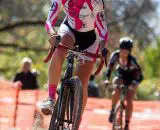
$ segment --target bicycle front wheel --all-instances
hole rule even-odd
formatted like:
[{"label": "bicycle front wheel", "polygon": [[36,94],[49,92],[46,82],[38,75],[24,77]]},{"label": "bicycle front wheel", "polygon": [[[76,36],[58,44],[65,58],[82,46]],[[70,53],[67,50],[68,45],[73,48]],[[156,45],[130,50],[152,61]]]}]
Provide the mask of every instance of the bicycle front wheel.
[{"label": "bicycle front wheel", "polygon": [[72,130],[78,130],[80,124],[82,113],[82,108],[83,98],[82,85],[81,81],[78,77],[74,76],[76,77],[72,77],[71,80],[73,92],[73,99],[72,103],[73,101],[73,106],[72,111],[73,109],[72,114]]},{"label": "bicycle front wheel", "polygon": [[122,108],[119,104],[115,109],[114,113],[113,124],[113,130],[122,130],[123,128],[123,106]]},{"label": "bicycle front wheel", "polygon": [[61,91],[59,95],[55,105],[54,107],[54,111],[53,111],[50,123],[49,130],[63,130],[64,128],[64,124],[65,120],[64,122],[65,114],[66,100],[68,89],[68,88],[63,86],[63,85],[62,83],[61,90]]}]

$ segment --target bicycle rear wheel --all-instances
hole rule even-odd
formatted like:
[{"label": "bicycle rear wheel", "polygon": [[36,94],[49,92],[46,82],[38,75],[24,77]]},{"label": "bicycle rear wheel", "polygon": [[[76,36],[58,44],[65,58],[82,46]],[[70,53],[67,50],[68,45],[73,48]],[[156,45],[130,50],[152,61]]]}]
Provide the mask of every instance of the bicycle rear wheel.
[{"label": "bicycle rear wheel", "polygon": [[113,130],[122,130],[123,128],[123,107],[120,105],[118,105],[115,109],[114,113],[113,124]]},{"label": "bicycle rear wheel", "polygon": [[82,109],[83,97],[82,84],[80,79],[76,76],[74,77],[72,77],[70,81],[71,81],[73,90],[73,98],[69,98],[72,100],[69,102],[72,102],[70,103],[74,105],[70,105],[70,109],[72,110],[72,129],[70,130],[78,130],[80,124],[82,113]]}]

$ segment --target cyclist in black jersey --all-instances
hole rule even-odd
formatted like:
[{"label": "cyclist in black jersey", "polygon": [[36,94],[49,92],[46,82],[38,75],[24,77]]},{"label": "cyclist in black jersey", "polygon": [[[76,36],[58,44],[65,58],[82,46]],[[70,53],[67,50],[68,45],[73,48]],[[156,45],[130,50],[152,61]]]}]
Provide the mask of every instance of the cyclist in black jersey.
[{"label": "cyclist in black jersey", "polygon": [[106,78],[105,84],[108,84],[109,82],[110,77],[113,70],[114,69],[115,69],[116,75],[114,79],[113,80],[113,84],[115,87],[116,88],[113,92],[112,97],[112,109],[109,118],[109,122],[113,122],[113,113],[116,105],[120,97],[120,92],[119,85],[123,84],[128,86],[132,89],[129,89],[126,99],[127,100],[126,113],[126,119],[125,130],[129,130],[129,123],[132,116],[133,106],[133,99],[135,95],[136,91],[137,88],[139,84],[143,79],[143,77],[140,66],[139,65],[136,60],[136,58],[131,55],[131,53],[133,45],[133,40],[128,37],[124,37],[120,39],[120,45],[119,49],[112,53],[108,66],[107,72],[106,74],[107,80]]}]

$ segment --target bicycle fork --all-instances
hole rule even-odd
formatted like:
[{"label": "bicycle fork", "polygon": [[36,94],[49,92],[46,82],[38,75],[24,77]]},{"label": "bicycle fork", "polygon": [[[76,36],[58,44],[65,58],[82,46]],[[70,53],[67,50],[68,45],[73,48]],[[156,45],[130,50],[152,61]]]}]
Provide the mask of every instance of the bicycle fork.
[{"label": "bicycle fork", "polygon": [[[58,111],[58,115],[61,115],[57,118],[60,120],[60,124],[63,128],[63,122],[67,122],[64,120],[65,116],[65,110],[66,105],[70,105],[70,109],[71,108],[69,117],[71,117],[70,121],[67,123],[71,123],[72,119],[73,101],[69,104],[67,104],[67,100],[69,100],[68,98],[72,98],[73,99],[72,95],[70,95],[72,96],[68,95],[69,91],[72,91],[72,88],[69,86],[72,86],[70,80],[71,76],[72,78],[73,71],[74,57],[75,56],[71,54],[71,56],[70,54],[68,58],[67,56],[67,68],[65,72],[64,77],[61,81],[61,86],[60,93],[59,98],[60,96],[59,102],[60,106],[59,104],[59,109],[57,110],[64,110],[64,111]],[[64,97],[66,100],[63,100]],[[68,96],[70,97],[67,97]]]}]

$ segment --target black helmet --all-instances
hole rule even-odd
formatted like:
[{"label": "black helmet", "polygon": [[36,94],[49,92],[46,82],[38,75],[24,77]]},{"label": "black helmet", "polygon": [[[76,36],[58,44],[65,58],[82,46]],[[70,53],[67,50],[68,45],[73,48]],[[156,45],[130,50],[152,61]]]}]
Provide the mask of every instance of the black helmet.
[{"label": "black helmet", "polygon": [[122,37],[120,40],[120,49],[124,49],[131,50],[133,46],[133,40],[128,37]]}]

